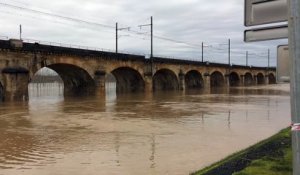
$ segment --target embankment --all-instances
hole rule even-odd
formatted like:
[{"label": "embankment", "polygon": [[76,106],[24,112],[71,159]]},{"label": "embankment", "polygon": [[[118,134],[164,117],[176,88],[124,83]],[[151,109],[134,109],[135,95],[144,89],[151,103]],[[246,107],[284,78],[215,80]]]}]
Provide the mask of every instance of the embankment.
[{"label": "embankment", "polygon": [[212,165],[194,173],[191,175],[229,175],[233,174],[237,175],[260,174],[272,174],[272,171],[277,172],[282,170],[282,174],[291,174],[292,169],[291,146],[291,135],[290,128],[286,128],[275,135],[252,146],[246,149],[236,153]]}]

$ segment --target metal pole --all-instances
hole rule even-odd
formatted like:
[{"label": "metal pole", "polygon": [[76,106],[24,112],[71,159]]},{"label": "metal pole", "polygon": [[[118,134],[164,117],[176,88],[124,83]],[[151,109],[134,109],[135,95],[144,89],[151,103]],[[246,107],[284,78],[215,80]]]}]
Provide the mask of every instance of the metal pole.
[{"label": "metal pole", "polygon": [[21,41],[22,39],[22,25],[20,23],[19,27],[20,39]]},{"label": "metal pole", "polygon": [[267,67],[269,71],[270,63],[270,49],[268,49],[268,67]]},{"label": "metal pole", "polygon": [[202,41],[202,64],[204,61],[204,54],[203,56],[204,43]]},{"label": "metal pole", "polygon": [[151,15],[151,25],[150,23],[151,27],[151,60],[153,56],[153,18]]},{"label": "metal pole", "polygon": [[118,23],[116,23],[116,53],[118,53]]},{"label": "metal pole", "polygon": [[230,67],[231,61],[231,54],[230,56],[231,52],[230,54],[231,44],[230,46],[231,43],[229,38],[228,41],[228,63]]},{"label": "metal pole", "polygon": [[151,28],[151,53],[150,57],[151,63],[151,72],[153,76],[153,18],[151,15],[151,24],[150,22]]},{"label": "metal pole", "polygon": [[291,101],[292,123],[292,138],[293,160],[293,175],[300,175],[300,125],[299,127],[300,119],[300,81],[300,37],[299,33],[300,29],[300,4],[299,0],[288,0],[289,15],[289,19],[288,23],[289,29],[289,48],[290,54],[289,52],[291,63],[290,65],[291,69],[291,75],[290,73],[291,78],[290,82],[291,90]]},{"label": "metal pole", "polygon": [[248,51],[246,51],[246,66],[248,66]]}]

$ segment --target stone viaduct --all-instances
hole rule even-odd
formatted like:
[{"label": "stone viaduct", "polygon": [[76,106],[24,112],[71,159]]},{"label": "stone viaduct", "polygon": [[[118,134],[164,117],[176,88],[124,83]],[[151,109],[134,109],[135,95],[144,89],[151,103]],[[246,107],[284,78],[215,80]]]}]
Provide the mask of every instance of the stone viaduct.
[{"label": "stone viaduct", "polygon": [[107,74],[112,74],[116,78],[117,84],[117,93],[144,91],[148,93],[155,91],[168,90],[207,89],[215,87],[246,86],[275,83],[275,68],[268,69],[263,67],[250,67],[202,62],[161,58],[154,57],[152,61],[143,56],[127,54],[120,54],[108,52],[87,50],[45,45],[34,43],[24,43],[19,40],[0,40],[0,96],[1,100],[16,100],[27,99],[28,95],[28,86],[37,71],[43,67],[47,67],[57,72],[64,82],[64,94],[78,94],[83,93],[100,94],[105,92],[105,82]]}]

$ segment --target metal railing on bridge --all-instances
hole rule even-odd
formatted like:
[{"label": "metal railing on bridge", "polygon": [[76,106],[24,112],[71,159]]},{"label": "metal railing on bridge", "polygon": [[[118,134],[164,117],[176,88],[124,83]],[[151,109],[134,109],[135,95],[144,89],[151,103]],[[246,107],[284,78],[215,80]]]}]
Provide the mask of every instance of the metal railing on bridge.
[{"label": "metal railing on bridge", "polygon": [[[36,43],[45,45],[54,46],[70,48],[79,49],[94,51],[108,52],[115,53],[115,51],[113,50],[101,48],[96,47],[86,46],[71,44],[56,42],[46,41],[31,39],[27,38],[23,38],[22,40],[27,43]],[[138,55],[142,55],[145,56],[145,54],[141,53],[134,52],[122,51],[122,50],[118,52],[122,54]]]},{"label": "metal railing on bridge", "polygon": [[[37,43],[43,45],[61,47],[76,49],[79,49],[91,51],[97,51],[111,53],[115,53],[115,51],[110,49],[99,48],[97,47],[85,46],[73,44],[62,43],[58,42],[46,41],[39,40],[27,38],[22,38],[23,42],[27,43],[31,43],[33,44]],[[166,60],[167,59],[174,62],[179,61],[186,61],[199,64],[207,65],[211,64],[215,64],[226,65],[226,63],[223,63],[211,61],[206,61],[202,62],[200,58],[174,57],[163,55],[154,55],[153,58],[156,59]],[[133,52],[123,51],[122,50],[117,53],[122,54],[132,55],[141,56],[145,57],[145,59],[150,59],[149,54],[140,53],[136,52]],[[0,34],[0,39],[3,40],[8,40],[11,39],[7,36],[1,36]],[[245,67],[244,65],[232,64],[229,66],[241,66]],[[258,66],[254,66],[251,65],[246,67],[252,68],[250,67],[256,67]],[[269,67],[272,68],[274,67]]]}]

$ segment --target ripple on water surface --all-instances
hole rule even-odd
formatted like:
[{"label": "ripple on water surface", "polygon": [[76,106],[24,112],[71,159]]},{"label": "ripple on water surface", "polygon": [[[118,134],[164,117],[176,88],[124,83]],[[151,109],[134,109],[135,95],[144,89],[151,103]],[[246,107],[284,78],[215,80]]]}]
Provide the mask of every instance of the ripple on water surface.
[{"label": "ripple on water surface", "polygon": [[232,153],[269,136],[290,124],[290,113],[289,98],[287,90],[288,85],[252,87],[251,88],[237,88],[219,92],[214,90],[214,94],[205,94],[197,92],[184,93],[180,92],[170,92],[149,94],[131,94],[117,95],[110,91],[106,97],[92,97],[64,98],[61,93],[54,90],[44,96],[42,89],[33,89],[28,103],[0,103],[0,175],[13,175],[18,174],[27,175],[52,174],[67,175],[88,174],[92,175],[105,174],[187,174],[192,171],[199,169]]}]

